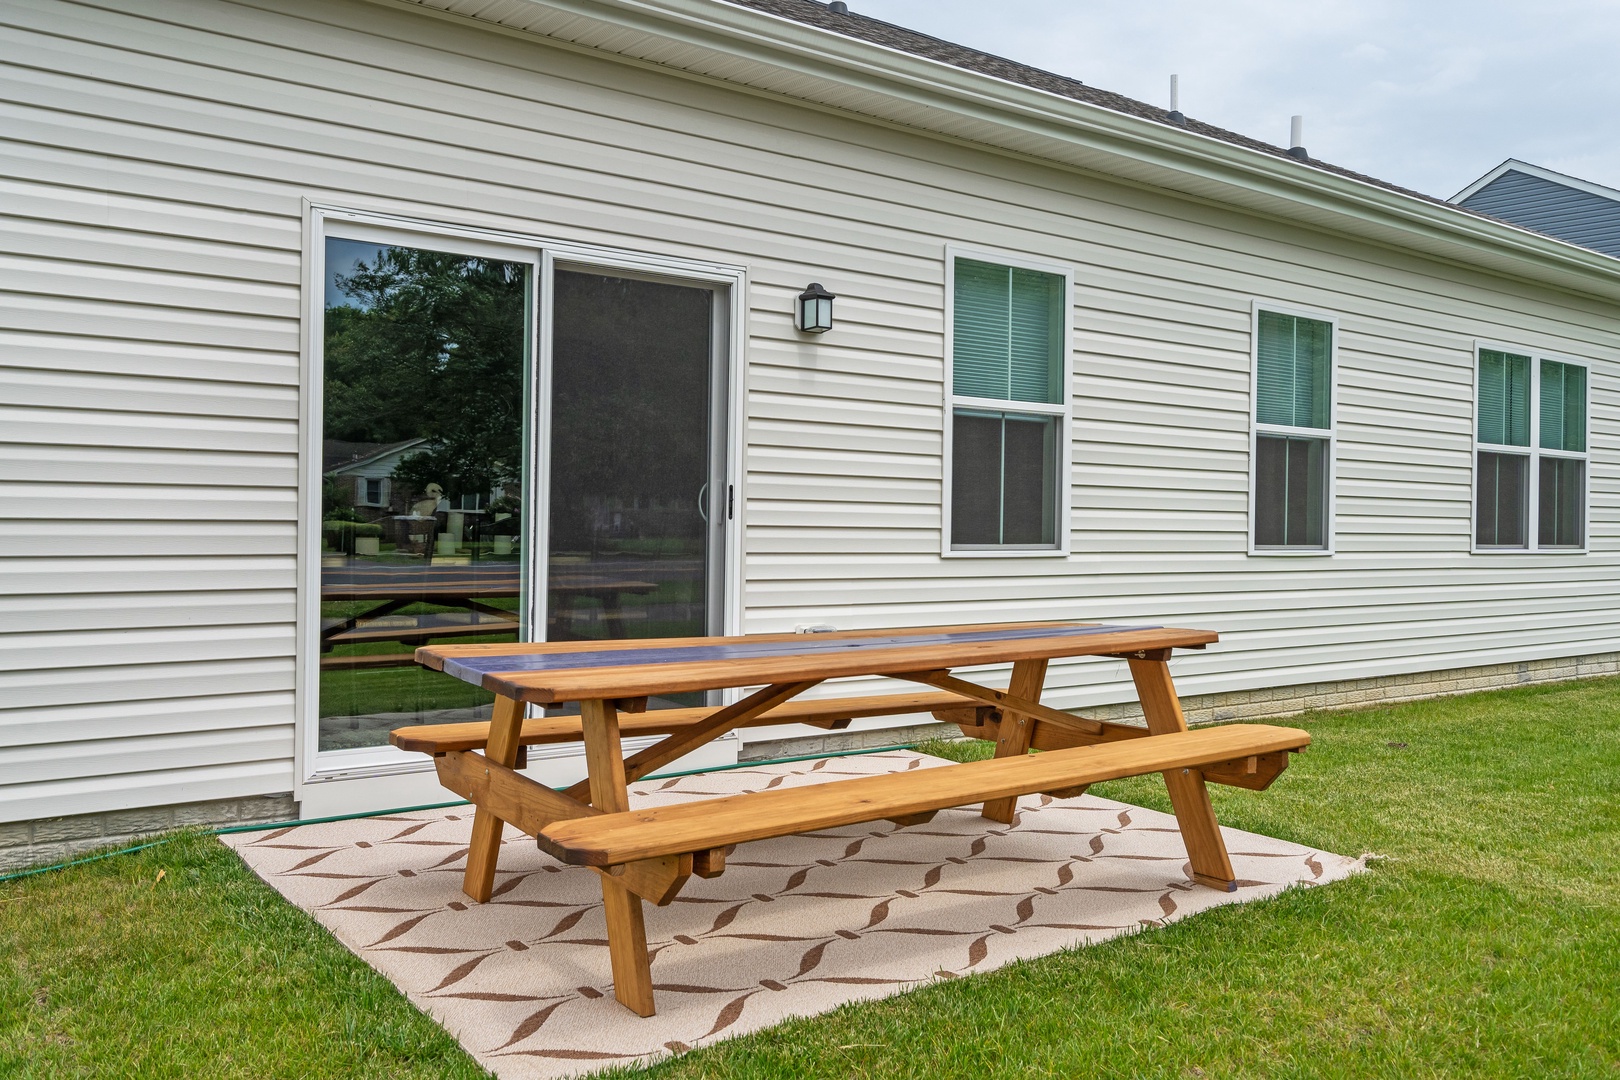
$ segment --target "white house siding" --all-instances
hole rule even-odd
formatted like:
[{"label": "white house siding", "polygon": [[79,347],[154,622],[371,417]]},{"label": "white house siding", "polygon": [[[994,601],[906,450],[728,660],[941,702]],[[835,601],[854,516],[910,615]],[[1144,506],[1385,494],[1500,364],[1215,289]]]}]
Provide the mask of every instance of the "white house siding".
[{"label": "white house siding", "polygon": [[[1193,202],[389,6],[310,0],[107,3],[11,0],[0,13],[0,455],[7,513],[0,517],[0,821],[293,789],[300,278],[304,200],[747,266],[748,272],[745,630],[774,631],[813,621],[852,627],[1006,618],[1073,617],[1208,626],[1224,634],[1220,646],[1178,662],[1183,692],[1208,692],[1620,650],[1616,564],[1620,418],[1612,312],[1601,303]],[[946,242],[1072,263],[1076,273],[1072,555],[1067,558],[940,558],[944,246]],[[1472,344],[1477,336],[1592,362],[1591,554],[1469,555]],[[1338,315],[1340,334],[1337,554],[1328,559],[1246,555],[1250,310],[1256,298]],[[1057,667],[1051,700],[1072,707],[1129,697],[1120,662]],[[791,330],[790,297],[813,279],[838,292],[835,330],[810,342]]]}]

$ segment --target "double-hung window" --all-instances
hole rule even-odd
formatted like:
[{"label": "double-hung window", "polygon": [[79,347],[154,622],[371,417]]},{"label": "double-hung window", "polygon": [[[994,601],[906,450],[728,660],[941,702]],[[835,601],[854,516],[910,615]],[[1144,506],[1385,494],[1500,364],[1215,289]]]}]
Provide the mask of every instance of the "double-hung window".
[{"label": "double-hung window", "polygon": [[1256,308],[1254,328],[1254,410],[1251,497],[1251,549],[1257,553],[1329,553],[1333,545],[1333,509],[1335,324],[1333,320]]},{"label": "double-hung window", "polygon": [[1583,365],[1484,346],[1477,351],[1474,550],[1513,551],[1580,550],[1585,547],[1586,524],[1588,371]]},{"label": "double-hung window", "polygon": [[947,458],[945,553],[1062,553],[1067,547],[1069,405],[1068,336],[1071,282],[1068,270],[950,253],[946,454]]}]

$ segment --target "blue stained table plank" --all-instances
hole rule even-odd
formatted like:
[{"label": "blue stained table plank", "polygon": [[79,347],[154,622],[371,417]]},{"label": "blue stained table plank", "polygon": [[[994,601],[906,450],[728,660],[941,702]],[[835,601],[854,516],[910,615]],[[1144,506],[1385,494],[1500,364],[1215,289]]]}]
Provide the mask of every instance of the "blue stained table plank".
[{"label": "blue stained table plank", "polygon": [[914,646],[1069,637],[1161,629],[1158,625],[1056,624],[1046,626],[853,638],[804,634],[792,640],[703,644],[700,640],[688,645],[641,649],[619,649],[587,652],[486,654],[443,660],[443,672],[477,685],[485,674],[516,674],[532,672],[610,668],[662,664],[861,652]]}]

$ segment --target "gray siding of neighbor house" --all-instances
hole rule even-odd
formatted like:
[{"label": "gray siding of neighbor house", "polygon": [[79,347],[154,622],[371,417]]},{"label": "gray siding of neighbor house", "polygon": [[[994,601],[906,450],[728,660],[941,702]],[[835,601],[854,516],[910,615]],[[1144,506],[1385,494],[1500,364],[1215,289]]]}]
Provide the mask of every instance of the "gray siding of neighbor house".
[{"label": "gray siding of neighbor house", "polygon": [[1531,230],[1620,258],[1620,203],[1597,194],[1564,185],[1552,180],[1511,169],[1459,203],[1466,208],[1482,212]]},{"label": "gray siding of neighbor house", "polygon": [[[0,499],[0,822],[280,793],[294,790],[298,637],[303,246],[310,202],[746,266],[745,417],[743,630],[769,633],[821,621],[849,629],[995,619],[1082,618],[1216,628],[1220,647],[1176,661],[1182,692],[1204,694],[1620,651],[1620,386],[1612,304],[1591,296],[1124,182],[532,39],[353,0],[8,1],[0,7]],[[1071,556],[1030,558],[941,557],[947,243],[1074,267]],[[1591,553],[1471,554],[1474,345],[1481,338],[1591,363]],[[1338,318],[1336,555],[1299,558],[1249,555],[1251,328],[1256,301]],[[1056,664],[1049,700],[1067,709],[1132,699],[1125,663]],[[836,328],[812,343],[791,327],[791,298],[813,279],[839,293]]]}]

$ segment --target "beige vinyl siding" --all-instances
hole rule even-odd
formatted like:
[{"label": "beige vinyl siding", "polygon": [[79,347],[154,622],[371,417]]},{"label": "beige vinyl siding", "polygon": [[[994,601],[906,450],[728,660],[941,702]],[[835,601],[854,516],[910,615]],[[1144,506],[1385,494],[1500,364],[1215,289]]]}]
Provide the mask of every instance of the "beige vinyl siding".
[{"label": "beige vinyl siding", "polygon": [[[1620,649],[1620,412],[1610,309],[1601,302],[987,151],[388,6],[345,0],[110,2],[11,0],[0,20],[0,493],[0,820],[292,790],[294,775],[301,259],[306,201],[747,266],[744,629],[769,632],[812,621],[854,627],[1000,618],[1072,617],[1212,627],[1223,643],[1177,662],[1183,691],[1198,693]],[[945,243],[1074,266],[1072,556],[1065,559],[940,558]],[[1469,555],[1473,339],[1498,340],[1591,362],[1591,555]],[[1306,561],[1246,555],[1251,304],[1258,298],[1340,318],[1336,556]],[[1128,697],[1122,662],[1059,665],[1050,700],[1073,707]],[[814,279],[838,293],[833,331],[811,342],[791,329],[791,297]]]}]

